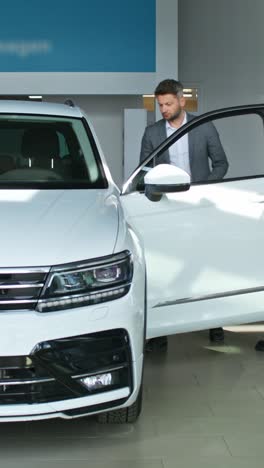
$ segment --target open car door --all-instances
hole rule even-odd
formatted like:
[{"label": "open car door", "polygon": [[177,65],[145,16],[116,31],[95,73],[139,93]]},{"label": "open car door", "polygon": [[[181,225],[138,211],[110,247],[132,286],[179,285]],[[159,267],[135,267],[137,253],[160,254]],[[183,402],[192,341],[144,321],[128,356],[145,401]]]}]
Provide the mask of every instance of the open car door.
[{"label": "open car door", "polygon": [[[144,241],[147,270],[147,338],[183,332],[258,321],[264,320],[264,141],[263,126],[264,104],[229,108],[211,112],[195,118],[172,135],[153,152],[134,172],[124,186],[121,199],[128,221],[137,231]],[[188,175],[175,167],[167,188],[162,173],[162,165],[156,165],[152,170],[148,166],[153,160],[157,162],[160,155],[186,133],[199,131],[199,127],[212,120],[218,132],[229,163],[229,170],[224,179],[216,181],[202,181],[188,186]],[[148,189],[158,183],[161,196],[149,197]]]}]

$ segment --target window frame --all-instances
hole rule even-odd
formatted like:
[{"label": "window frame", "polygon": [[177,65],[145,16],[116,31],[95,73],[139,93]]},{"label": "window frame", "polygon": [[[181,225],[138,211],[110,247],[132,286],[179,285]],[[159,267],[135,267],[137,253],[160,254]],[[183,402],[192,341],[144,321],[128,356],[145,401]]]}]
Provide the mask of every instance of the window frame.
[{"label": "window frame", "polygon": [[[235,106],[232,107],[219,109],[207,112],[201,115],[195,117],[180,128],[161,143],[144,161],[139,164],[123,185],[121,194],[126,195],[139,190],[131,190],[131,185],[138,174],[142,171],[144,167],[158,157],[180,138],[190,131],[205,123],[229,117],[254,114],[259,116],[262,120],[263,125],[264,127],[264,104],[253,104],[249,105]],[[251,179],[264,177],[264,173],[263,175],[258,175],[238,177],[226,178],[219,180],[211,180],[192,183],[190,186],[220,183],[231,181]]]}]

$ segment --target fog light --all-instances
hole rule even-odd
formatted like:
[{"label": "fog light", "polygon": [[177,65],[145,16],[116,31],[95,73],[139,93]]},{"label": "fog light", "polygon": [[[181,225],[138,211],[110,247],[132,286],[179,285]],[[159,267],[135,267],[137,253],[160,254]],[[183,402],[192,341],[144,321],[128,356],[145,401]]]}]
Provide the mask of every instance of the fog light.
[{"label": "fog light", "polygon": [[106,373],[104,374],[100,374],[92,376],[86,377],[80,379],[80,382],[87,387],[89,391],[94,391],[109,386],[113,384],[113,377],[112,373]]}]

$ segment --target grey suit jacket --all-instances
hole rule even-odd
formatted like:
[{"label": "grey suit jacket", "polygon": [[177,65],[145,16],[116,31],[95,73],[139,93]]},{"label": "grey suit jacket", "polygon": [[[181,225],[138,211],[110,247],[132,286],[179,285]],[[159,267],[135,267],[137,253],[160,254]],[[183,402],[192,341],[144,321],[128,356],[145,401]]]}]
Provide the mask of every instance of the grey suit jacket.
[{"label": "grey suit jacket", "polygon": [[[222,179],[226,173],[228,168],[228,162],[217,131],[213,124],[211,122],[200,125],[188,133],[189,155],[192,182],[199,182],[209,180],[215,180]],[[163,119],[147,127],[144,133],[141,146],[140,163],[167,138],[166,131],[166,121]],[[170,163],[169,151],[167,150],[156,159],[155,164]],[[195,117],[191,114],[187,113],[187,122]]]}]

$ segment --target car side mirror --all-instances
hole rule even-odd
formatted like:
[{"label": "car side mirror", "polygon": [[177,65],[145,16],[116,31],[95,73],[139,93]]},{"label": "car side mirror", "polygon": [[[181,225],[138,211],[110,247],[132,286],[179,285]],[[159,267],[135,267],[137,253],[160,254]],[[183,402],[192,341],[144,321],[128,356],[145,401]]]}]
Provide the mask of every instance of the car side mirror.
[{"label": "car side mirror", "polygon": [[145,186],[145,194],[147,198],[151,201],[156,202],[161,200],[163,193],[172,193],[186,191],[190,188],[190,177],[188,173],[181,169],[175,166],[168,164],[159,164],[153,168],[148,171],[144,178]]}]

